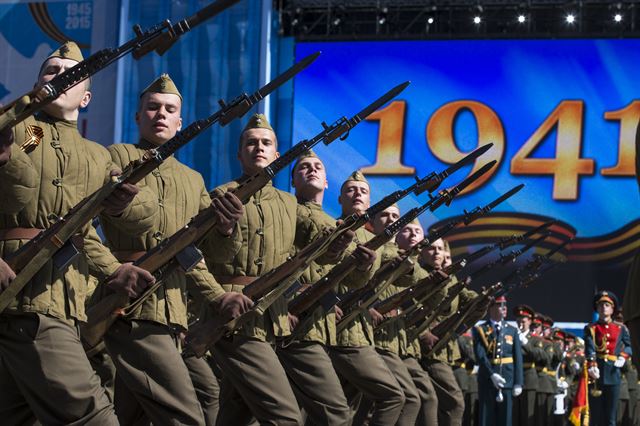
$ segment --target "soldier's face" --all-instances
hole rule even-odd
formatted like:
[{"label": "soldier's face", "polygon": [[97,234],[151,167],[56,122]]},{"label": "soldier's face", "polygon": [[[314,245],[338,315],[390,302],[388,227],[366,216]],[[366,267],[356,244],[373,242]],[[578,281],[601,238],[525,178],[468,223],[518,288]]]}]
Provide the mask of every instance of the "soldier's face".
[{"label": "soldier's face", "polygon": [[445,258],[444,240],[438,239],[431,245],[423,250],[422,249],[421,256],[423,261],[428,265],[436,269],[442,269]]},{"label": "soldier's face", "polygon": [[500,303],[495,303],[490,306],[489,311],[489,317],[495,321],[500,321],[506,317],[507,312],[507,308],[506,303],[502,302]]},{"label": "soldier's face", "polygon": [[445,250],[444,256],[443,267],[446,267],[451,265],[452,263],[452,257],[450,251]]},{"label": "soldier's face", "polygon": [[375,235],[381,233],[385,228],[398,220],[400,216],[400,210],[395,206],[391,206],[381,212],[374,217],[372,223]]},{"label": "soldier's face", "polygon": [[341,205],[343,214],[347,215],[355,213],[362,213],[370,207],[370,187],[366,182],[354,181],[349,181],[343,185],[338,201]]},{"label": "soldier's face", "polygon": [[521,316],[516,319],[518,326],[521,331],[525,331],[530,329],[531,324],[531,320],[529,317]]},{"label": "soldier's face", "polygon": [[242,134],[240,145],[238,153],[238,158],[241,164],[244,173],[248,175],[252,175],[258,172],[268,165],[278,157],[277,144],[276,137],[273,131],[263,128],[256,128],[254,129],[249,129]]},{"label": "soldier's face", "polygon": [[[76,85],[60,95],[58,98],[44,108],[45,112],[57,118],[74,119],[70,115],[77,117],[78,110],[85,107],[89,104],[91,97],[91,93],[87,90],[88,86],[88,80]],[[61,73],[78,64],[78,62],[70,59],[56,58],[50,58],[42,66],[38,79],[38,85],[42,85],[48,82]]]},{"label": "soldier's face", "polygon": [[396,238],[396,242],[400,248],[406,250],[411,248],[424,239],[423,229],[420,225],[416,224],[409,224],[404,227],[398,234]]},{"label": "soldier's face", "polygon": [[293,176],[293,185],[296,189],[296,192],[306,192],[306,190],[312,190],[315,192],[324,191],[328,186],[326,171],[322,162],[319,158],[308,157],[302,159],[296,164]]},{"label": "soldier's face", "polygon": [[160,93],[145,93],[142,98],[140,104],[140,109],[136,114],[136,119],[141,137],[157,146],[161,145],[175,136],[182,126],[181,111],[181,100],[177,95]]},{"label": "soldier's face", "polygon": [[613,314],[613,304],[609,303],[611,302],[601,302],[597,304],[597,310],[599,317],[603,319],[608,318],[610,318]]}]

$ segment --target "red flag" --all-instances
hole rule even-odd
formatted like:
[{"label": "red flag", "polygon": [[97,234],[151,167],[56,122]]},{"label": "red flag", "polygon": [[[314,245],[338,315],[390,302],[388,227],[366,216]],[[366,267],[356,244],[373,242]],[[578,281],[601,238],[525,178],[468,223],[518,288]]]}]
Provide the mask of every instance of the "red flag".
[{"label": "red flag", "polygon": [[588,392],[588,381],[587,362],[583,362],[583,371],[579,380],[576,394],[573,401],[572,408],[570,413],[569,420],[574,426],[589,426],[589,415]]}]

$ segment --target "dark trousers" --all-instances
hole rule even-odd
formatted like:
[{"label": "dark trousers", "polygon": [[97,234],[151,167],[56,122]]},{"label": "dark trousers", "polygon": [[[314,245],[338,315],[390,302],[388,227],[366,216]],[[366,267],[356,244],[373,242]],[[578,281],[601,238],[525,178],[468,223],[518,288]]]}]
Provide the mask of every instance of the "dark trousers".
[{"label": "dark trousers", "polygon": [[535,389],[525,389],[521,395],[513,398],[513,417],[514,423],[520,426],[535,426],[536,400],[536,393]]},{"label": "dark trousers", "polygon": [[512,389],[502,389],[503,401],[498,403],[496,400],[498,393],[497,389],[491,384],[483,384],[479,389],[479,426],[512,426],[512,408],[513,402],[512,393]]},{"label": "dark trousers", "polygon": [[591,417],[590,426],[616,426],[616,421],[617,407],[620,391],[620,385],[599,385],[599,387],[602,391],[602,396],[593,398],[590,394],[589,397],[589,404],[591,411]]}]

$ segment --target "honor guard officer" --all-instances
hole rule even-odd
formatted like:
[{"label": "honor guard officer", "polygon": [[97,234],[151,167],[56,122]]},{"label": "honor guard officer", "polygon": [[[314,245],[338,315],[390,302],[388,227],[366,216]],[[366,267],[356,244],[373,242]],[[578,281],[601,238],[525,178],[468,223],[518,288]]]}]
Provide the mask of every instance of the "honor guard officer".
[{"label": "honor guard officer", "polygon": [[592,409],[593,424],[601,426],[614,426],[616,422],[616,409],[619,397],[621,378],[621,369],[632,354],[630,344],[630,337],[626,328],[612,320],[615,310],[618,306],[618,300],[612,292],[606,291],[600,291],[594,296],[593,307],[597,312],[599,317],[597,322],[589,324],[584,330],[585,348],[585,355],[589,366],[588,371],[590,378],[594,380],[598,392],[590,392],[589,405]]},{"label": "honor guard officer", "polygon": [[473,328],[474,350],[479,367],[478,378],[479,408],[480,426],[491,426],[495,425],[508,426],[512,425],[512,397],[517,397],[522,393],[523,377],[521,344],[517,329],[513,327],[504,321],[507,312],[505,296],[498,296],[489,308],[489,320]]},{"label": "honor guard officer", "polygon": [[[148,272],[128,264],[120,264],[104,245],[91,225],[82,228],[83,253],[62,270],[58,269],[51,260],[40,269],[0,316],[0,418],[4,424],[31,424],[36,418],[43,424],[109,425],[118,423],[112,406],[85,355],[78,331],[78,324],[86,320],[84,307],[89,274],[104,280],[109,288],[127,293],[140,291],[155,280]],[[69,89],[41,111],[0,135],[0,253],[4,259],[65,214],[85,197],[102,187],[117,171],[106,149],[82,137],[77,128],[79,109],[87,106],[91,99],[88,79]],[[41,66],[37,84],[42,85],[82,61],[82,55],[76,43],[67,42],[49,56]],[[138,191],[135,185],[125,184],[112,194],[105,204],[105,213],[109,215],[124,215],[143,221],[143,217],[136,217],[137,208],[131,203]],[[16,274],[0,259],[0,296]]]}]

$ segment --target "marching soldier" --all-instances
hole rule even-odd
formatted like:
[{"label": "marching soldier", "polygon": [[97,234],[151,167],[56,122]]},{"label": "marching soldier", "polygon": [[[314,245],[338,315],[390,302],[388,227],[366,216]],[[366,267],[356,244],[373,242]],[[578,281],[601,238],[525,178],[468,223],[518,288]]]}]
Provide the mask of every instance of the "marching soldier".
[{"label": "marching soldier", "polygon": [[[394,318],[383,326],[377,329],[374,336],[376,349],[400,385],[405,397],[405,402],[400,417],[396,423],[398,425],[415,425],[421,404],[417,388],[408,369],[400,357],[401,347],[406,349],[406,333],[404,329],[404,323],[398,316],[398,309],[388,312],[387,317]],[[383,300],[400,292],[405,288],[415,284],[418,280],[424,276],[419,269],[414,269],[410,275],[400,277],[386,288],[379,297]],[[375,216],[372,222],[374,234],[381,234],[385,228],[400,219],[400,210],[395,203]],[[398,259],[399,245],[393,240],[384,244],[381,263],[385,264]],[[370,312],[376,326],[383,320],[382,316],[372,307]],[[422,233],[409,243],[413,245],[422,240]],[[409,226],[415,227],[420,225],[416,218]]]},{"label": "marching soldier", "polygon": [[463,389],[464,393],[465,409],[463,419],[463,426],[475,426],[478,422],[478,392],[477,375],[478,367],[475,358],[472,335],[471,330],[467,330],[465,333],[459,336],[457,340],[461,355],[460,364],[466,374],[466,389]]},{"label": "marching soldier", "polygon": [[614,426],[616,422],[616,407],[619,398],[621,379],[621,369],[632,354],[630,344],[630,338],[626,327],[613,322],[612,318],[616,308],[619,307],[617,297],[609,291],[600,291],[594,296],[593,307],[598,313],[598,321],[585,327],[584,333],[585,345],[585,355],[589,365],[588,372],[591,379],[595,381],[595,386],[602,394],[596,398],[592,391],[589,398],[589,405],[592,410],[592,417],[594,424]]},{"label": "marching soldier", "polygon": [[[228,296],[208,271],[202,261],[186,274],[176,271],[163,279],[163,284],[129,315],[116,321],[103,338],[116,366],[116,411],[122,424],[131,424],[145,417],[155,424],[204,424],[205,420],[186,366],[178,348],[178,333],[187,330],[187,314],[185,294],[187,286],[214,309],[228,313],[239,305],[242,309],[250,305],[250,300],[240,295],[233,299]],[[125,216],[101,218],[105,235],[116,256],[121,262],[133,262],[181,228],[201,210],[210,206],[211,202],[200,174],[181,163],[174,157],[170,157],[139,183],[141,191],[153,194],[152,203],[143,207],[147,216],[152,218],[153,226],[148,230],[140,229],[139,224]],[[117,144],[109,147],[113,161],[121,167],[141,158],[148,150],[163,144],[175,136],[182,126],[181,112],[182,98],[177,88],[168,75],[163,74],[141,92],[136,120],[140,134],[139,144]],[[231,207],[239,211],[239,200],[225,200]],[[221,217],[218,226],[224,232],[229,220]],[[211,370],[205,368],[211,382],[215,380]]]},{"label": "marching soldier", "polygon": [[[293,390],[306,415],[308,424],[339,425],[349,424],[351,417],[350,410],[339,380],[325,347],[336,343],[335,309],[325,314],[321,307],[312,314],[315,320],[310,330],[295,330],[301,333],[300,338],[285,346],[277,346],[277,354],[289,378]],[[326,170],[322,161],[312,150],[299,157],[293,168],[292,179],[298,206],[298,217],[300,222],[303,218],[306,226],[311,226],[315,230],[307,232],[299,232],[295,235],[298,240],[304,236],[308,239],[316,234],[319,229],[335,227],[336,221],[323,210],[322,206],[325,190],[328,186]],[[300,278],[302,292],[331,270],[332,265],[314,262]],[[347,279],[356,279],[363,276],[359,270]],[[311,241],[296,241],[296,246],[301,248]]]},{"label": "marching soldier", "polygon": [[517,329],[513,327],[504,321],[507,310],[505,296],[499,296],[492,304],[489,309],[489,319],[482,324],[474,327],[473,332],[475,356],[479,366],[478,378],[479,398],[480,406],[479,410],[480,422],[481,426],[504,425],[508,426],[512,424],[512,397],[518,397],[522,392],[523,376],[521,344]]},{"label": "marching soldier", "polygon": [[[449,342],[445,348],[438,353],[432,355],[428,358],[423,356],[422,363],[430,378],[436,391],[438,402],[437,407],[438,425],[461,425],[464,412],[464,397],[455,379],[451,365],[460,356],[458,347],[455,340]],[[438,239],[421,252],[421,265],[429,272],[443,268],[447,252],[444,240]],[[475,292],[464,288],[451,304],[448,311],[436,318],[435,322],[440,322],[451,314],[457,311],[459,305],[468,301],[477,296]],[[457,278],[452,276],[444,289],[427,302],[428,310],[433,310],[446,296],[449,289],[457,283]],[[433,347],[439,338],[427,330],[421,337],[421,342],[429,349]]]},{"label": "marching soldier", "polygon": [[[88,224],[82,231],[84,256],[74,259],[66,269],[58,270],[50,260],[23,289],[0,316],[0,417],[5,424],[31,424],[36,418],[43,424],[117,424],[114,409],[84,353],[78,331],[78,324],[86,320],[84,307],[89,273],[106,282],[111,289],[135,294],[154,281],[152,274],[128,264],[120,264],[103,245],[92,226]],[[88,79],[65,92],[40,112],[0,135],[0,254],[5,258],[65,214],[78,202],[98,189],[117,172],[105,148],[82,137],[76,128],[79,109],[87,106],[91,99]],[[42,85],[84,59],[76,43],[67,42],[49,56],[41,66],[37,84]],[[150,226],[134,206],[141,201],[138,197],[129,205],[138,192],[136,186],[127,184],[120,187],[105,203],[105,214],[126,216]],[[0,296],[16,274],[0,259]]]},{"label": "marching soldier", "polygon": [[[249,321],[234,335],[220,339],[213,348],[214,357],[224,372],[221,388],[221,398],[217,424],[245,424],[254,416],[260,423],[297,424],[301,422],[301,414],[286,374],[274,350],[275,339],[290,336],[290,327],[285,298],[281,297],[272,304],[268,312]],[[298,235],[313,228],[305,224],[309,220],[298,216],[297,201],[293,195],[276,189],[269,183],[250,198],[244,207],[240,206],[240,220],[228,222],[228,227],[224,232],[218,228],[210,232],[203,246],[207,265],[228,294],[240,294],[244,286],[286,261],[287,257],[295,251],[294,243],[298,240],[309,241],[309,237]],[[251,176],[259,172],[279,156],[275,133],[263,114],[256,114],[250,118],[240,137],[238,155],[244,176]],[[240,178],[217,188],[214,192],[221,195],[238,187]],[[341,256],[346,245],[341,239],[329,248],[335,257]],[[373,260],[365,259],[364,263]]]},{"label": "marching soldier", "polygon": [[523,369],[524,373],[523,384],[523,391],[522,395],[514,399],[514,407],[513,414],[516,424],[526,426],[535,426],[536,402],[536,394],[538,386],[538,374],[535,366],[545,362],[547,356],[543,348],[543,344],[541,339],[532,332],[531,325],[534,319],[535,311],[530,307],[526,305],[520,305],[515,307],[513,311],[519,328],[519,337],[521,344],[523,360]]},{"label": "marching soldier", "polygon": [[[338,334],[336,345],[329,348],[329,354],[336,370],[341,378],[347,399],[352,408],[356,409],[360,395],[374,403],[370,425],[394,425],[400,416],[405,400],[401,387],[380,356],[375,350],[372,320],[369,312],[364,312],[351,322]],[[339,200],[342,210],[342,218],[357,212],[362,215],[370,206],[370,185],[360,170],[351,174],[342,185]],[[359,244],[364,244],[373,237],[372,233],[362,228],[358,228],[354,240]],[[379,267],[381,259],[377,253],[374,262],[370,269],[361,272],[369,279]],[[342,282],[338,289],[338,294],[346,294],[350,289]],[[343,312],[337,312],[339,317]]]},{"label": "marching soldier", "polygon": [[[437,423],[437,397],[435,389],[427,373],[421,366],[419,362],[421,355],[420,339],[417,337],[412,341],[401,340],[400,351],[400,355],[412,378],[418,392],[420,399],[420,408],[417,419],[416,425],[429,425]],[[424,237],[424,232],[420,223],[416,220],[402,228],[396,236],[396,242],[400,250],[408,250],[421,241]],[[428,276],[427,271],[419,265],[418,259],[416,259],[413,273],[416,281]],[[407,339],[406,331],[403,336]]]}]

